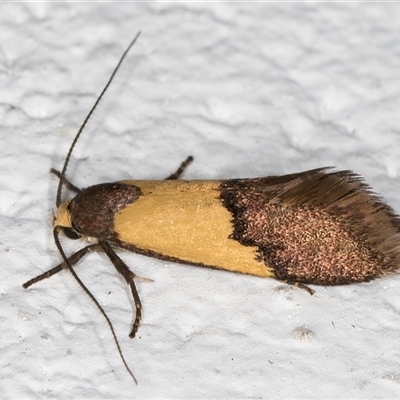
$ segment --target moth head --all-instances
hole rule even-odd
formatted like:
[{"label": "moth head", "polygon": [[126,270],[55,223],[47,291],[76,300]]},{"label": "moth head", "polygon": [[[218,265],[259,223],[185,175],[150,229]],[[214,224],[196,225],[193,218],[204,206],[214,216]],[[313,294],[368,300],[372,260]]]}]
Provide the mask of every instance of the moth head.
[{"label": "moth head", "polygon": [[81,237],[72,227],[72,220],[70,211],[69,207],[71,200],[63,203],[59,206],[57,210],[57,214],[54,214],[54,211],[52,211],[52,215],[53,227],[56,228],[56,227],[64,233],[67,238],[72,239],[77,239]]}]

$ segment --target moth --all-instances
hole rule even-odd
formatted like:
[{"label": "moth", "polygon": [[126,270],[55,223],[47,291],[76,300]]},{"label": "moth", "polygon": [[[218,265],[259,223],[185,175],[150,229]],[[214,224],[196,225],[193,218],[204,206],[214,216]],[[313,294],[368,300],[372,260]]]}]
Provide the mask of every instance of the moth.
[{"label": "moth", "polygon": [[[61,173],[51,170],[60,178],[56,200],[57,212],[53,218],[54,240],[63,260],[61,264],[24,284],[26,288],[67,268],[83,289],[91,298],[107,320],[122,360],[132,378],[136,381],[123,356],[110,320],[100,305],[76,274],[72,266],[90,251],[103,251],[129,285],[135,305],[135,316],[130,338],[135,336],[142,318],[142,306],[135,285],[136,276],[115,252],[113,248],[120,248],[151,257],[196,266],[213,268],[270,278],[302,287],[313,293],[306,285],[342,285],[367,281],[396,272],[400,264],[400,218],[358,175],[350,171],[335,171],[330,168],[322,168],[286,175],[247,179],[213,180],[178,180],[193,158],[189,156],[175,172],[164,180],[132,180],[98,184],[84,189],[76,188],[65,176],[72,151],[91,115],[110,84],[126,55],[139,36],[139,32],[124,53],[106,85],[78,132],[69,150]],[[67,258],[57,238],[61,231],[70,239],[91,238],[92,243]],[[70,200],[60,202],[63,184],[78,194]]]}]

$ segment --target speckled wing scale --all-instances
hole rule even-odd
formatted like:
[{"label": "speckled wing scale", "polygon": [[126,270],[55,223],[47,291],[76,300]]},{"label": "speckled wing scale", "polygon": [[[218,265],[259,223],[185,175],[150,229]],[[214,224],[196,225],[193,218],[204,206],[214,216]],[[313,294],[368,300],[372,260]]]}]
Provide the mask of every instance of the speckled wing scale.
[{"label": "speckled wing scale", "polygon": [[[399,241],[400,219],[391,208],[382,202],[359,177],[350,171],[334,172],[327,168],[318,169],[282,176],[272,176],[263,178],[205,181],[181,181],[177,180],[193,157],[188,158],[176,172],[163,181],[125,181],[95,185],[82,190],[78,189],[64,177],[71,153],[87,121],[107,88],[136,37],[125,52],[107,84],[78,132],[68,153],[61,173],[55,172],[60,178],[57,200],[58,211],[54,219],[54,238],[63,260],[61,264],[24,284],[25,288],[58,272],[65,268],[69,270],[82,288],[88,294],[107,320],[122,360],[131,377],[136,381],[123,356],[111,322],[100,305],[76,274],[72,266],[90,251],[104,251],[130,287],[135,304],[136,314],[130,336],[134,337],[140,323],[142,307],[134,282],[135,275],[111,248],[117,247],[160,259],[204,267],[208,267],[264,277],[270,277],[293,284],[338,285],[366,281],[395,272],[400,264],[400,250]],[[70,238],[95,238],[97,242],[86,247],[67,258],[57,237],[61,230]],[[61,204],[61,189],[64,184],[78,194],[73,199]]]},{"label": "speckled wing scale", "polygon": [[379,199],[362,180],[359,176],[349,171],[329,172],[327,168],[323,168],[289,175],[245,180],[229,180],[222,183],[221,199],[233,216],[233,232],[232,237],[244,246],[256,246],[258,259],[271,269],[275,278],[291,283],[301,283],[323,285],[338,285],[366,281],[396,271],[400,264],[400,239],[399,234],[400,220],[393,210]]}]

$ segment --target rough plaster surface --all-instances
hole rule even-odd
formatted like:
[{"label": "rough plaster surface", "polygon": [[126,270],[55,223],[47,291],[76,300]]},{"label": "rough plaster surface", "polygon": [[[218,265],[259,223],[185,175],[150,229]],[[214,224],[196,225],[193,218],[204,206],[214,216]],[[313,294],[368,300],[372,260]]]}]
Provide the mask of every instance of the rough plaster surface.
[{"label": "rough plaster surface", "polygon": [[275,281],[157,261],[125,252],[119,252],[136,274],[153,279],[154,283],[138,282],[145,317],[137,339],[128,338],[133,313],[128,290],[103,255],[91,254],[76,269],[111,317],[125,355],[140,384],[135,386],[122,366],[104,319],[66,271],[25,291],[21,284],[61,261],[52,239],[50,213],[54,205],[57,179],[48,172],[51,167],[60,168],[71,140],[109,75],[123,49],[140,28],[142,35],[89,125],[71,161],[69,176],[78,186],[130,178],[160,179],[170,174],[187,155],[194,154],[195,161],[186,174],[187,179],[250,177],[289,173],[329,165],[360,172],[391,206],[400,211],[400,36],[399,3],[313,3],[40,3],[0,4],[0,185],[1,319],[0,395],[1,399],[190,398],[400,398],[400,276],[392,276],[369,283],[342,287],[317,287],[314,296]]}]

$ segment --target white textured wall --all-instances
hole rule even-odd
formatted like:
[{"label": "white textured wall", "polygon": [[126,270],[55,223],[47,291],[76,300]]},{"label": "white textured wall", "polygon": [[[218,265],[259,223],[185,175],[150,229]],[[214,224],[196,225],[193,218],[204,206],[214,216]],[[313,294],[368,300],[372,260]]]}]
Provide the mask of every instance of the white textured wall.
[{"label": "white textured wall", "polygon": [[57,179],[49,174],[50,167],[60,168],[71,140],[129,40],[141,29],[142,35],[90,123],[71,162],[69,177],[79,186],[129,178],[160,179],[170,174],[189,153],[196,158],[186,175],[187,179],[250,177],[289,173],[329,165],[358,172],[400,212],[400,4],[347,4],[177,3],[58,3],[0,4],[0,240],[1,264],[0,397],[4,399],[137,398],[400,398],[400,276],[392,276],[369,283],[343,287],[317,287],[315,296],[270,280],[162,262],[124,252],[120,253],[135,273],[154,279],[154,283],[138,282],[145,315],[137,340],[128,339],[132,315],[129,291],[103,255],[92,254],[76,269],[110,315],[126,357],[140,384],[135,387],[121,363],[105,321],[67,271],[24,291],[22,283],[61,261],[52,239],[50,211],[54,207]]}]

